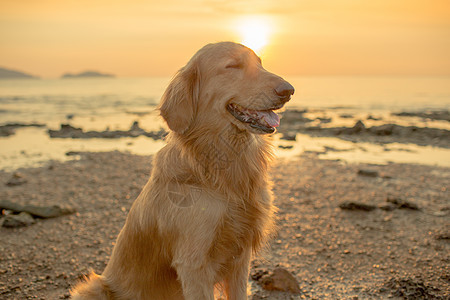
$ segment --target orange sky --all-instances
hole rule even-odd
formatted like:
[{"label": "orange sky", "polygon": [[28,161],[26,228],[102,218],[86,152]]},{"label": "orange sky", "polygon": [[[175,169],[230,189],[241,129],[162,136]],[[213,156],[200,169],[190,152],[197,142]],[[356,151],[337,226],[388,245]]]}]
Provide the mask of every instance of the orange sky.
[{"label": "orange sky", "polygon": [[169,76],[187,62],[194,52],[206,43],[225,40],[241,41],[245,19],[259,19],[268,24],[267,45],[261,52],[265,66],[269,69],[283,75],[450,75],[450,0],[301,0],[297,1],[217,0],[145,0],[22,0],[18,1],[0,0],[0,66],[24,71],[47,78],[57,77],[66,72],[77,72],[90,69],[113,73],[119,76]]}]

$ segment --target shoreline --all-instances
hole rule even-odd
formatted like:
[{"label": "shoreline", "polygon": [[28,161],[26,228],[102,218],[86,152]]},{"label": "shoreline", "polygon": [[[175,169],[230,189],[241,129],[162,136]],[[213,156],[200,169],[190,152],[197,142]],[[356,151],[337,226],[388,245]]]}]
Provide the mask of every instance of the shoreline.
[{"label": "shoreline", "polygon": [[[305,153],[300,156],[287,159],[277,159],[271,171],[274,184],[275,203],[279,210],[277,214],[278,233],[266,251],[253,261],[250,282],[252,299],[305,299],[344,298],[361,299],[390,297],[444,299],[450,296],[449,244],[450,228],[447,218],[450,214],[449,191],[450,167],[445,167],[394,163],[385,165],[356,164],[320,159],[316,153]],[[129,209],[149,177],[152,156],[143,156],[115,151],[79,153],[80,159],[64,162],[55,161],[43,167],[18,169],[14,172],[0,171],[0,198],[21,204],[42,205],[66,205],[75,209],[77,213],[50,219],[39,219],[31,226],[13,229],[0,227],[0,251],[5,254],[0,260],[0,295],[11,298],[33,298],[64,299],[68,297],[69,287],[91,268],[100,274],[106,264],[114,242],[124,222]],[[271,271],[278,266],[285,268],[297,279],[302,293],[297,297],[283,293],[263,290],[257,280],[257,274]],[[417,209],[389,207],[389,198],[416,205]],[[5,186],[16,171],[26,181],[16,186]],[[358,208],[344,209],[340,205],[350,202],[373,207],[369,212]]]},{"label": "shoreline", "polygon": [[[450,166],[450,112],[446,110],[391,113],[387,115],[342,112],[339,108],[326,110],[291,108],[282,113],[281,125],[273,138],[278,156],[294,158],[305,152],[314,152],[324,159],[340,159],[346,161],[386,164],[390,162],[409,163],[419,162],[429,165]],[[164,140],[167,130],[156,114],[149,119],[156,122],[151,124],[138,117],[129,123],[109,127],[104,130],[94,129],[87,126],[76,126],[80,121],[76,115],[60,124],[58,129],[43,123],[7,123],[0,126],[0,157],[3,161],[0,169],[12,170],[19,167],[42,165],[51,160],[67,161],[66,152],[109,151],[115,150],[126,151],[136,154],[154,155],[164,144]]]}]

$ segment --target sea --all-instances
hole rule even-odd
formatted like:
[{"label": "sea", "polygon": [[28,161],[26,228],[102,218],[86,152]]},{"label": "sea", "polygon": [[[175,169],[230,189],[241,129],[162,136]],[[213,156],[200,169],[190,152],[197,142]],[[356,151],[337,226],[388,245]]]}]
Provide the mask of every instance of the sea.
[{"label": "sea", "polygon": [[[47,129],[59,129],[61,124],[68,124],[88,130],[127,130],[137,120],[141,128],[148,130],[158,130],[166,127],[156,111],[156,107],[171,78],[167,77],[154,78],[89,78],[0,80],[0,125],[11,123],[43,123],[46,127],[25,127],[16,129],[14,136],[0,137],[0,170],[11,171],[19,168],[41,166],[55,160],[63,161],[77,158],[65,154],[70,151],[107,151],[118,150],[143,155],[152,155],[164,146],[164,141],[146,137],[111,139],[55,139],[48,136]],[[420,118],[398,117],[392,114],[396,112],[437,111],[450,110],[450,77],[324,77],[285,77],[297,89],[292,99],[287,105],[288,109],[306,109],[316,116],[331,120],[326,126],[351,126],[359,119],[366,120],[369,115],[386,123],[395,123],[401,125],[450,129],[449,121],[424,120]],[[296,141],[289,142],[280,139],[280,135],[274,135],[277,156],[283,159],[296,157],[307,151],[317,152],[321,159],[338,159],[345,163],[371,163],[375,164],[400,163],[418,163],[431,165],[450,166],[450,150],[436,147],[394,143],[386,145],[347,142],[334,137],[313,137],[298,133]],[[331,147],[342,151],[322,151]]]}]

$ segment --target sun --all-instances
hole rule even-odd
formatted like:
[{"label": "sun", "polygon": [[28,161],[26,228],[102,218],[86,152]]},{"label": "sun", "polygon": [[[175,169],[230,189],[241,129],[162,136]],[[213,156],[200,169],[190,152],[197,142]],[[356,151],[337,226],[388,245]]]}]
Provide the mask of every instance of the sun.
[{"label": "sun", "polygon": [[253,16],[255,17],[246,17],[242,19],[237,22],[237,28],[240,34],[241,43],[255,51],[256,53],[260,54],[268,43],[270,32],[270,24],[268,20],[262,17]]}]

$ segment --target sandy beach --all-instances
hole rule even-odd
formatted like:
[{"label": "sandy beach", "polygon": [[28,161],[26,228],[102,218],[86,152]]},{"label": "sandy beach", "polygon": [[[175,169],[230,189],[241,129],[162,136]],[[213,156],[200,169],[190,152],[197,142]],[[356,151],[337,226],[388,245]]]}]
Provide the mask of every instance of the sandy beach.
[{"label": "sandy beach", "polygon": [[[307,153],[291,159],[278,159],[271,172],[274,184],[275,203],[279,210],[277,214],[278,234],[271,242],[267,250],[253,260],[249,285],[249,299],[376,299],[392,297],[396,299],[447,299],[450,295],[450,225],[448,218],[450,211],[449,195],[450,168],[407,164],[368,165],[318,159],[316,153]],[[67,206],[75,209],[76,213],[48,219],[35,219],[35,224],[18,228],[0,228],[0,297],[6,299],[64,299],[69,297],[69,287],[91,269],[101,274],[107,262],[118,233],[134,200],[147,180],[151,169],[152,157],[134,155],[115,151],[100,153],[79,153],[79,159],[65,162],[53,162],[43,167],[22,169],[12,172],[0,172],[0,199],[22,204]],[[301,294],[264,290],[259,281],[262,275],[271,273],[276,267],[282,267],[291,273],[299,283]],[[20,179],[17,185],[6,186],[13,178]]]}]

